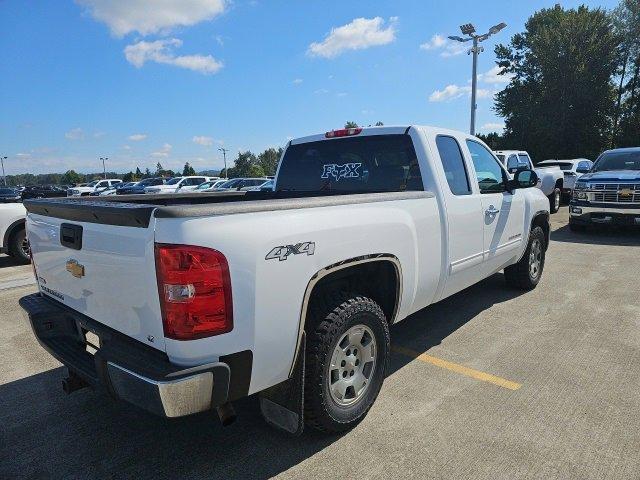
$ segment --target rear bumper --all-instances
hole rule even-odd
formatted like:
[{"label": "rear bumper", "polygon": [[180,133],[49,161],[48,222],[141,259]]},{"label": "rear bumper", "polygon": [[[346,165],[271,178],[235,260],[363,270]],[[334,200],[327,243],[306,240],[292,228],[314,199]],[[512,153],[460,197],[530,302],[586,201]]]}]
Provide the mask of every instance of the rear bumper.
[{"label": "rear bumper", "polygon": [[569,209],[570,211],[570,219],[572,223],[589,224],[633,225],[640,226],[640,206],[634,205],[620,205],[598,204],[583,202],[571,201]]},{"label": "rear bumper", "polygon": [[[72,372],[94,388],[106,391],[114,397],[124,400],[153,413],[165,417],[178,417],[205,411],[225,403],[229,398],[230,366],[222,361],[185,369],[171,364],[165,354],[98,323],[39,294],[32,294],[20,299],[20,304],[28,316],[33,331],[40,345],[67,367]],[[93,355],[87,351],[86,332],[92,332],[100,338],[100,345]]]}]

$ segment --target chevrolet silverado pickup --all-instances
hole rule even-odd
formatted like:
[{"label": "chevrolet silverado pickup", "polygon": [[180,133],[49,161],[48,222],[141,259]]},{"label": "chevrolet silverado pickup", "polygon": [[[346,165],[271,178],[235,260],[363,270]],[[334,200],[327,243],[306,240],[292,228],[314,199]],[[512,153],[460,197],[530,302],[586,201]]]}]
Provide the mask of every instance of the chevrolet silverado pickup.
[{"label": "chevrolet silverado pickup", "polygon": [[340,129],[290,141],[280,160],[273,191],[33,200],[28,202],[27,229],[39,292],[20,299],[40,344],[68,368],[62,385],[67,393],[89,385],[162,416],[175,417],[216,409],[224,424],[233,417],[232,400],[257,393],[266,422],[292,433],[300,433],[306,424],[328,432],[344,431],[362,420],[380,392],[390,356],[390,325],[503,269],[507,285],[523,289],[535,289],[542,275],[549,238],[549,201],[535,185],[538,176],[531,170],[516,171],[513,179],[487,146],[475,137],[441,128],[414,126]]},{"label": "chevrolet silverado pickup", "polygon": [[595,224],[640,226],[640,147],[609,150],[604,152],[598,157],[590,171],[579,178],[574,188],[572,199],[570,203],[570,221],[569,226],[572,231],[583,231],[587,226]]},{"label": "chevrolet silverado pickup", "polygon": [[538,177],[538,186],[548,198],[550,203],[550,213],[556,213],[559,209],[561,204],[562,194],[564,187],[564,174],[557,165],[547,166],[539,164],[537,168],[533,165],[530,155],[525,151],[507,150],[495,152],[500,161],[504,164],[511,175],[522,169],[530,169],[535,171]]}]

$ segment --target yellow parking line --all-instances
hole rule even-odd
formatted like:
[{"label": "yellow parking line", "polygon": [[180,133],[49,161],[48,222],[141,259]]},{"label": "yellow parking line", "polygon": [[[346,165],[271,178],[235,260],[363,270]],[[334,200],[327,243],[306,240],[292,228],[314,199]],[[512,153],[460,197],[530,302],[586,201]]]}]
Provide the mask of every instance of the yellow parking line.
[{"label": "yellow parking line", "polygon": [[420,353],[404,347],[394,345],[391,350],[409,357],[417,359],[423,362],[456,372],[475,379],[487,382],[512,390],[517,390],[523,386],[519,383],[507,380],[503,378],[467,367],[432,356],[425,353]]}]

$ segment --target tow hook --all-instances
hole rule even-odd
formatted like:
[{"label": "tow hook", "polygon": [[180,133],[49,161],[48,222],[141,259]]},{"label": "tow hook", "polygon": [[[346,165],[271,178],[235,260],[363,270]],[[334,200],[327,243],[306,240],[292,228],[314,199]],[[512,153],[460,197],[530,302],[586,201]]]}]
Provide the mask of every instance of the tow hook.
[{"label": "tow hook", "polygon": [[85,388],[89,386],[85,381],[73,372],[67,370],[67,376],[62,381],[62,389],[66,394],[70,394],[78,390]]},{"label": "tow hook", "polygon": [[231,402],[227,402],[215,408],[219,417],[221,424],[226,427],[234,423],[237,417],[235,410]]}]

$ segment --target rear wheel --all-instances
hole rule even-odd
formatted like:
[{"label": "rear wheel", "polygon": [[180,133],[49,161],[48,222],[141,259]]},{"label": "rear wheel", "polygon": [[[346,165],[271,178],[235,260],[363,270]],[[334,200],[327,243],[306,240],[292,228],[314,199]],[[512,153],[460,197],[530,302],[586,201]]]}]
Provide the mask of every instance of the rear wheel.
[{"label": "rear wheel", "polygon": [[548,197],[550,204],[550,213],[554,213],[558,212],[559,209],[561,204],[562,193],[560,188],[556,186],[554,190],[550,196]]},{"label": "rear wheel", "polygon": [[353,294],[337,294],[330,300],[321,301],[314,308],[313,320],[316,325],[309,331],[306,355],[305,417],[307,424],[317,429],[328,432],[339,432],[352,428],[364,418],[376,399],[382,385],[389,360],[390,338],[386,318],[380,306],[369,298]]},{"label": "rear wheel", "polygon": [[9,250],[9,254],[18,261],[22,263],[30,263],[30,251],[28,242],[26,236],[26,232],[24,228],[20,228],[20,229],[11,235],[10,239]]},{"label": "rear wheel", "polygon": [[545,258],[545,235],[541,227],[535,226],[530,233],[529,240],[526,251],[518,263],[505,268],[504,273],[507,284],[525,290],[531,290],[535,288],[539,282],[544,268]]}]

